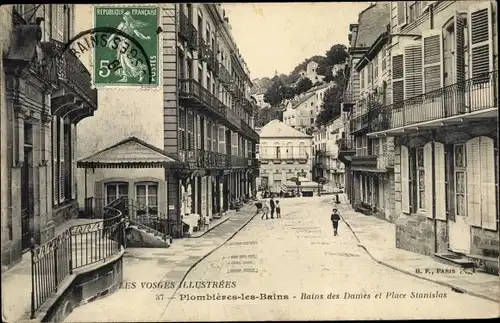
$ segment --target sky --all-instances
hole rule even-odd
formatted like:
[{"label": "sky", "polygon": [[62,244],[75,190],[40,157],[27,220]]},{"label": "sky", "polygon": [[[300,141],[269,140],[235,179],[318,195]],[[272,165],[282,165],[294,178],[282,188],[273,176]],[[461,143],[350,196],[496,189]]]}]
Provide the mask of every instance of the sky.
[{"label": "sky", "polygon": [[247,64],[252,78],[272,77],[277,69],[278,73],[289,74],[295,66],[313,55],[323,55],[332,45],[340,43],[348,45],[349,24],[357,22],[359,12],[368,7],[371,2],[318,2],[316,3],[224,3],[223,6],[229,19],[232,29],[232,33],[240,52]]}]

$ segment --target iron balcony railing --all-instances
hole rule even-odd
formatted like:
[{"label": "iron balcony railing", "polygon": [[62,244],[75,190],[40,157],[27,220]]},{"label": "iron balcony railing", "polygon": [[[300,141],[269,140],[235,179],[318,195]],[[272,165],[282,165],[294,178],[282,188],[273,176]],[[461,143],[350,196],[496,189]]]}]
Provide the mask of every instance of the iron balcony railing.
[{"label": "iron balcony railing", "polygon": [[423,122],[437,120],[449,117],[461,115],[492,108],[498,108],[498,78],[497,71],[493,71],[479,76],[414,97],[382,107],[368,116],[370,125],[370,132],[377,132],[405,126],[412,125]]},{"label": "iron balcony railing", "polygon": [[189,27],[190,23],[189,19],[186,14],[182,13],[184,12],[179,12],[179,28],[178,35],[182,40],[187,41],[189,38]]},{"label": "iron balcony railing", "polygon": [[244,121],[242,119],[241,124],[241,126],[242,132],[248,136],[250,138],[256,141],[260,140],[259,139],[259,134],[251,127]]},{"label": "iron balcony railing", "polygon": [[86,100],[88,104],[95,108],[97,107],[97,89],[91,88],[92,80],[90,73],[82,62],[74,55],[67,50],[63,53],[62,51],[65,45],[57,40],[51,40],[51,43],[54,44],[58,52],[63,54],[56,57],[56,67],[59,80],[66,83],[81,97]]},{"label": "iron balcony railing", "polygon": [[338,147],[339,145],[339,150],[342,151],[355,151],[355,141],[350,137],[346,137],[348,138],[340,138],[337,142]]},{"label": "iron balcony railing", "polygon": [[216,152],[198,149],[196,150],[191,150],[187,151],[186,155],[192,156],[187,161],[190,166],[194,168],[201,169],[212,169],[223,168],[253,166],[257,166],[255,162],[255,158],[246,157],[238,156]]},{"label": "iron balcony railing", "polygon": [[217,115],[221,118],[225,119],[227,115],[227,111],[225,107],[211,92],[206,89],[194,79],[179,79],[179,95],[182,97],[193,97],[200,101],[206,108]]},{"label": "iron balcony railing", "polygon": [[219,80],[222,85],[226,87],[233,83],[233,79],[230,72],[227,69],[221,62],[219,65]]},{"label": "iron balcony railing", "polygon": [[191,24],[190,23],[187,27],[187,32],[188,36],[186,41],[186,45],[188,49],[193,50],[197,50],[198,48],[198,32],[196,28]]},{"label": "iron balcony railing", "polygon": [[103,219],[87,224],[72,226],[51,240],[39,246],[32,246],[31,251],[31,262],[32,266],[31,278],[32,282],[31,301],[31,319],[35,318],[37,312],[52,295],[56,293],[64,280],[76,269],[102,261],[120,252],[125,245],[125,227],[123,213],[123,199],[118,199],[102,207],[99,212]]}]

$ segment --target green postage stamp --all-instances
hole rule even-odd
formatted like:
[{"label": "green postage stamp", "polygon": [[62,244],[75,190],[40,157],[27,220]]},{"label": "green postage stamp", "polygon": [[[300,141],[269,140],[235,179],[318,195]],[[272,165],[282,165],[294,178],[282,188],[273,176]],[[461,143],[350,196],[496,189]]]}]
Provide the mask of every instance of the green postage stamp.
[{"label": "green postage stamp", "polygon": [[136,7],[122,6],[106,7],[96,6],[94,10],[95,28],[109,28],[110,32],[106,33],[106,46],[94,46],[94,82],[96,86],[145,86],[149,85],[154,86],[158,85],[158,67],[159,43],[157,31],[158,27],[159,11],[158,7]]}]

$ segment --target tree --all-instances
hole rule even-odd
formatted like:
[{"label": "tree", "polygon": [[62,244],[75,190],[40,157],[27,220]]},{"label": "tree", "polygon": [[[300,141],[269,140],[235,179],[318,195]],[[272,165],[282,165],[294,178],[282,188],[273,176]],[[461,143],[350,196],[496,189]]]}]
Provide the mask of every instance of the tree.
[{"label": "tree", "polygon": [[281,117],[281,112],[279,107],[266,107],[259,110],[255,121],[257,127],[262,127],[266,125],[269,122],[275,119],[280,119]]},{"label": "tree", "polygon": [[308,78],[302,78],[297,85],[296,89],[296,93],[299,94],[303,93],[307,91],[312,88],[313,84],[311,80]]},{"label": "tree", "polygon": [[327,62],[331,66],[338,64],[340,64],[345,63],[347,59],[349,56],[346,46],[342,44],[336,44],[331,47],[325,54]]},{"label": "tree", "polygon": [[294,87],[288,86],[284,86],[282,90],[282,99],[291,99],[296,95],[296,91]]},{"label": "tree", "polygon": [[342,84],[336,84],[329,88],[325,91],[322,104],[321,109],[315,120],[315,125],[320,126],[326,123],[341,114],[341,106],[342,100],[343,88]]},{"label": "tree", "polygon": [[319,64],[326,59],[325,58],[325,57],[320,55],[316,55],[306,59],[301,63],[295,67],[291,74],[292,75],[298,76],[300,71],[303,70],[305,70],[308,64],[312,61],[314,61]]},{"label": "tree", "polygon": [[282,101],[283,89],[284,84],[283,83],[278,76],[274,76],[276,77],[273,77],[271,86],[268,89],[264,95],[264,101],[268,103],[272,106],[276,106],[277,105]]}]

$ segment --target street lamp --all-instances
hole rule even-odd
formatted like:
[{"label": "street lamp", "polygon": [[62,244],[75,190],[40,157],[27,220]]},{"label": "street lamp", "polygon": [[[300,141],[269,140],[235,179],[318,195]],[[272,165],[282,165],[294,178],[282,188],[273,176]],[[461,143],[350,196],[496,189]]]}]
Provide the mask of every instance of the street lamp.
[{"label": "street lamp", "polygon": [[297,195],[301,194],[300,193],[299,188],[301,185],[300,178],[301,176],[304,177],[307,175],[305,171],[303,169],[302,171],[297,173]]}]

